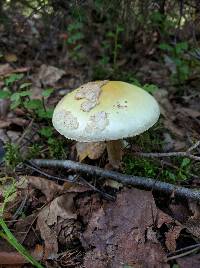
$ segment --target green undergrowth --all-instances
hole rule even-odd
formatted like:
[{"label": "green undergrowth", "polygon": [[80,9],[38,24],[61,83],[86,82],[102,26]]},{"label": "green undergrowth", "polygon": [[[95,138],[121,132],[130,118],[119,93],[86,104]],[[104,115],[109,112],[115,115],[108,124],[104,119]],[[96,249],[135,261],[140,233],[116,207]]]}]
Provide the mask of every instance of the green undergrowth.
[{"label": "green undergrowth", "polygon": [[152,159],[141,157],[125,156],[123,160],[124,169],[124,173],[131,175],[134,175],[144,177],[149,177],[158,180],[173,183],[175,184],[179,182],[183,182],[188,180],[191,176],[192,168],[192,164],[190,159],[186,158],[178,158],[171,160],[173,166],[176,166],[176,168],[171,168],[163,164],[161,159]]},{"label": "green undergrowth", "polygon": [[16,189],[15,182],[13,181],[5,187],[5,185],[3,185],[0,183],[1,188],[3,188],[2,194],[2,203],[0,203],[0,236],[3,240],[4,239],[13,247],[29,262],[35,267],[39,268],[43,268],[43,267],[36,259],[32,257],[28,251],[24,248],[22,244],[18,241],[10,230],[9,227],[4,219],[4,215],[6,208],[7,204],[11,201],[12,201],[14,197],[16,192]]},{"label": "green undergrowth", "polygon": [[[187,181],[196,175],[197,175],[200,170],[200,166],[198,163],[194,164],[189,158],[183,157],[158,158],[151,158],[136,156],[130,153],[128,149],[123,159],[124,174],[135,175],[145,177],[150,177],[158,180],[172,183],[177,184],[175,183]],[[159,152],[163,152],[163,147],[164,143],[162,138],[163,128],[162,123],[159,122],[150,129],[142,134],[135,137],[129,140],[131,147],[130,152],[145,152],[150,153]]]}]

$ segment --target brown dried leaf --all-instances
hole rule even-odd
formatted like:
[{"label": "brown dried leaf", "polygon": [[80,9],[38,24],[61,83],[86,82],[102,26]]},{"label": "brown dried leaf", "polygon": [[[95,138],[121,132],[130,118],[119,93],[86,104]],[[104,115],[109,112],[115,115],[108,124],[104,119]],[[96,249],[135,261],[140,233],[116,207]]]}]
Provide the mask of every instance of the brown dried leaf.
[{"label": "brown dried leaf", "polygon": [[5,118],[9,111],[10,105],[10,101],[7,99],[0,99],[0,118]]},{"label": "brown dried leaf", "polygon": [[195,236],[199,238],[200,238],[200,206],[195,202],[190,202],[189,205],[189,207],[193,214],[193,216],[189,217],[187,221],[182,224],[188,229],[189,233],[190,232]]},{"label": "brown dried leaf", "polygon": [[0,120],[0,129],[9,127],[11,124],[11,122],[2,120]]},{"label": "brown dried leaf", "polygon": [[188,268],[190,267],[195,268],[199,268],[200,266],[200,254],[196,254],[198,255],[195,255],[179,258],[176,260],[178,265],[179,265],[180,268]]},{"label": "brown dried leaf", "polygon": [[48,211],[49,210],[43,210],[38,214],[37,226],[40,231],[40,234],[45,244],[45,248],[44,259],[53,259],[57,257],[58,249],[57,237],[55,233],[50,228],[46,223],[45,221]]},{"label": "brown dried leaf", "polygon": [[62,192],[63,189],[64,188],[53,181],[40,177],[32,176],[28,176],[27,178],[30,185],[39,190],[46,196],[47,200],[48,201],[52,200],[52,198],[56,196],[58,193]]},{"label": "brown dried leaf", "polygon": [[54,200],[41,210],[38,216],[37,224],[38,228],[40,231],[41,236],[45,242],[45,258],[53,259],[57,257],[58,249],[58,245],[56,232],[53,230],[52,226],[56,224],[57,224],[58,217],[59,217],[63,219],[76,219],[77,215],[73,212],[74,201],[73,199],[75,195],[76,194],[68,193],[55,198]]},{"label": "brown dried leaf", "polygon": [[154,239],[152,239],[152,235],[146,236],[147,230],[156,224],[155,221],[159,216],[159,211],[156,207],[154,200],[151,193],[134,189],[123,190],[118,196],[115,203],[106,203],[96,211],[93,211],[86,230],[83,234],[82,244],[87,249],[91,247],[94,249],[86,253],[84,260],[85,267],[122,267],[119,265],[132,265],[135,267],[169,267],[166,261],[165,253],[157,240],[156,242],[156,234],[154,234]]},{"label": "brown dried leaf", "polygon": [[194,109],[182,107],[178,108],[177,107],[176,111],[188,116],[189,116],[193,118],[200,117],[200,111],[198,111]]},{"label": "brown dried leaf", "polygon": [[8,54],[4,54],[6,55],[4,56],[6,61],[8,62],[12,62],[10,63],[15,62],[18,60],[18,59],[16,55],[17,54],[9,53]]},{"label": "brown dried leaf", "polygon": [[165,236],[166,238],[165,244],[168,250],[173,252],[174,251],[176,250],[176,241],[179,236],[181,231],[184,228],[181,226],[172,226],[168,232],[167,232]]},{"label": "brown dried leaf", "polygon": [[60,69],[53,66],[48,66],[44,64],[42,65],[41,66],[38,75],[38,77],[42,84],[45,85],[53,86],[65,73],[65,71]]},{"label": "brown dried leaf", "polygon": [[4,75],[9,73],[13,71],[13,68],[9,65],[11,64],[5,63],[7,64],[0,64],[0,75]]},{"label": "brown dried leaf", "polygon": [[76,145],[77,155],[79,159],[79,161],[83,161],[86,157],[88,157],[93,160],[97,159],[101,157],[103,153],[106,148],[106,143],[104,142],[77,142]]}]

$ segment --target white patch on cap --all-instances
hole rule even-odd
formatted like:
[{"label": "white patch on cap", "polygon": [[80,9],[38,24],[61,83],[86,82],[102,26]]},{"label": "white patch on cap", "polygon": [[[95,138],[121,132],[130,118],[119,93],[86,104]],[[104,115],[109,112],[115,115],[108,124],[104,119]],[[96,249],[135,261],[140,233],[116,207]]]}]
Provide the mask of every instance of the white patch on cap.
[{"label": "white patch on cap", "polygon": [[109,123],[109,121],[107,117],[107,113],[102,111],[100,112],[99,112],[91,116],[90,115],[89,121],[85,129],[86,132],[90,132],[93,133],[101,131],[103,131]]},{"label": "white patch on cap", "polygon": [[75,116],[74,117],[70,111],[61,110],[56,113],[53,119],[54,125],[60,132],[61,133],[65,131],[65,129],[76,129],[80,126],[79,125],[77,118]]},{"label": "white patch on cap", "polygon": [[109,81],[105,80],[103,81],[89,82],[81,86],[79,90],[77,92],[75,96],[75,99],[79,100],[82,99],[86,99],[86,101],[81,104],[81,110],[85,112],[88,112],[96,106],[99,102],[99,97],[101,93],[101,87],[107,83]]}]

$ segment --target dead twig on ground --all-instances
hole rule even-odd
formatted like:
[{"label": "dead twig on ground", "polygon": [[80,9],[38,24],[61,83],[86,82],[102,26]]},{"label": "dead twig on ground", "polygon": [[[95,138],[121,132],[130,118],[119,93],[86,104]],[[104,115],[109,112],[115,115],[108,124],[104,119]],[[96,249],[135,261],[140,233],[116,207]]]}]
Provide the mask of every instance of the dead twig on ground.
[{"label": "dead twig on ground", "polygon": [[190,159],[198,161],[200,161],[200,156],[195,155],[191,152],[194,151],[200,144],[200,140],[193,145],[186,151],[176,152],[160,153],[152,153],[138,152],[134,153],[134,156],[138,156],[145,157],[154,158],[171,157],[177,157],[177,156],[190,158]]},{"label": "dead twig on ground", "polygon": [[167,261],[172,260],[186,256],[200,249],[200,244],[198,243],[199,244],[192,245],[178,250],[172,253],[168,254]]},{"label": "dead twig on ground", "polygon": [[113,196],[106,193],[100,190],[90,183],[86,181],[86,180],[79,176],[68,176],[64,178],[58,177],[59,176],[54,176],[42,171],[41,169],[36,166],[31,162],[31,165],[30,165],[27,163],[24,164],[27,166],[27,167],[48,178],[51,179],[59,181],[64,181],[64,182],[68,181],[69,182],[78,184],[88,186],[92,189],[97,192],[101,195],[106,199],[111,200],[113,201],[115,198]]},{"label": "dead twig on ground", "polygon": [[189,189],[184,187],[178,186],[168,183],[157,181],[154,179],[129,175],[122,174],[118,172],[103,169],[98,167],[85,164],[76,162],[69,160],[51,160],[39,159],[35,159],[30,161],[32,163],[41,167],[64,168],[83,173],[89,174],[94,176],[98,176],[115,180],[126,185],[131,185],[135,187],[148,189],[149,190],[161,191],[167,194],[172,194],[181,197],[200,201],[200,191],[194,190]]}]

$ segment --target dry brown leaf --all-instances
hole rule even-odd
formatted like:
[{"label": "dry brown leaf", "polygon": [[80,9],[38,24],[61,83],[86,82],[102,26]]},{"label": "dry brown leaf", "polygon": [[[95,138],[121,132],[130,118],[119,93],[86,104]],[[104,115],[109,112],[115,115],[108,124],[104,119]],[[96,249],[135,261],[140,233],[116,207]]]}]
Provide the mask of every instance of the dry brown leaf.
[{"label": "dry brown leaf", "polygon": [[104,142],[77,142],[76,145],[77,155],[79,159],[79,161],[83,161],[86,157],[88,157],[93,160],[95,160],[101,157],[103,153],[106,148],[106,143]]},{"label": "dry brown leaf", "polygon": [[[112,203],[106,203],[96,211],[93,211],[86,230],[83,234],[82,244],[85,249],[92,247],[94,249],[87,252],[84,261],[85,267],[122,267],[119,265],[132,265],[139,268],[138,264],[142,267],[170,267],[166,262],[165,253],[160,243],[149,234],[149,241],[146,236],[147,230],[156,225],[155,219],[159,218],[159,211],[156,207],[154,200],[151,193],[134,189],[129,189],[121,192],[117,197],[116,202]],[[154,233],[154,238],[157,236]]]},{"label": "dry brown leaf", "polygon": [[119,190],[121,188],[123,188],[123,184],[114,180],[108,179],[106,179],[104,185],[105,186],[106,186]]},{"label": "dry brown leaf", "polygon": [[26,72],[31,68],[27,67],[22,67],[15,69],[14,69],[7,63],[5,64],[0,64],[0,76],[8,76],[13,73],[21,73]]},{"label": "dry brown leaf", "polygon": [[190,232],[195,236],[199,238],[200,238],[200,205],[199,205],[195,202],[189,202],[189,207],[193,214],[193,216],[189,217],[187,221],[182,224],[187,228],[187,230]]},{"label": "dry brown leaf", "polygon": [[53,200],[51,199],[57,195],[57,194],[62,192],[63,189],[64,188],[53,181],[41,177],[31,176],[27,176],[28,181],[30,185],[39,190],[46,196],[47,200],[48,201]]},{"label": "dry brown leaf", "polygon": [[37,226],[40,232],[40,234],[45,244],[45,248],[44,259],[53,259],[57,258],[58,249],[58,245],[56,233],[53,231],[51,229],[46,223],[45,220],[48,215],[48,210],[43,210],[38,214]]},{"label": "dry brown leaf", "polygon": [[170,130],[173,134],[180,138],[183,138],[185,135],[185,129],[182,129],[174,123],[169,119],[166,118],[164,121],[164,125],[166,128],[166,129]]},{"label": "dry brown leaf", "polygon": [[[16,251],[14,252],[8,252],[0,251],[0,264],[2,265],[6,264],[6,267],[8,268],[9,263],[10,264],[13,266],[9,266],[13,268],[16,267],[23,267],[20,265],[21,266],[17,266],[17,264],[23,264],[28,263],[28,260],[24,258],[21,254]],[[43,246],[37,244],[34,250],[35,251],[30,252],[30,253],[35,259],[40,260],[42,259],[43,253]]]},{"label": "dry brown leaf", "polygon": [[7,62],[12,62],[10,63],[15,62],[18,60],[18,59],[16,55],[17,54],[9,53],[7,55],[6,53],[4,57]]},{"label": "dry brown leaf", "polygon": [[56,232],[53,230],[52,226],[57,223],[58,217],[62,218],[63,219],[75,219],[78,217],[77,216],[74,212],[74,202],[73,197],[74,199],[75,194],[71,193],[67,193],[56,198],[54,200],[41,210],[38,216],[37,225],[41,235],[45,243],[45,258],[48,259],[53,259],[57,257],[58,249],[58,245]]},{"label": "dry brown leaf", "polygon": [[185,115],[187,115],[193,118],[200,117],[200,111],[198,111],[194,109],[182,107],[178,108],[177,107],[176,111],[181,113]]},{"label": "dry brown leaf", "polygon": [[53,86],[65,73],[65,71],[60,69],[53,66],[48,66],[44,64],[42,65],[41,66],[38,75],[38,77],[42,84],[46,86],[46,85]]},{"label": "dry brown leaf", "polygon": [[11,124],[11,122],[2,120],[0,120],[0,129],[9,127]]},{"label": "dry brown leaf", "polygon": [[4,75],[9,73],[13,71],[13,68],[9,65],[11,64],[5,63],[7,64],[0,64],[0,75]]},{"label": "dry brown leaf", "polygon": [[195,268],[199,268],[200,266],[200,254],[195,254],[197,255],[188,256],[180,258],[176,258],[178,259],[176,260],[178,265],[179,265],[179,268],[188,268],[190,267]]},{"label": "dry brown leaf", "polygon": [[10,105],[10,101],[7,99],[0,99],[0,118],[5,118],[9,111]]},{"label": "dry brown leaf", "polygon": [[166,236],[165,244],[168,250],[174,252],[176,249],[176,241],[179,236],[181,231],[183,228],[183,226],[179,225],[181,226],[172,226],[168,232],[166,233],[165,238]]}]

